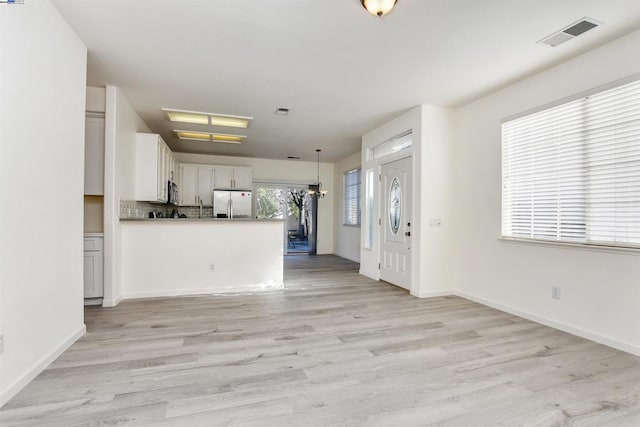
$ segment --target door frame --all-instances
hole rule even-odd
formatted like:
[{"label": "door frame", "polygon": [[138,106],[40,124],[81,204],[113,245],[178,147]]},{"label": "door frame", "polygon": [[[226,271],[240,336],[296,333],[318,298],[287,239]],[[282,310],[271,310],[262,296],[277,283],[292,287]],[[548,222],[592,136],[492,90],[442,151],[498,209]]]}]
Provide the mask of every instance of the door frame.
[{"label": "door frame", "polygon": [[[384,206],[382,198],[382,188],[380,180],[382,165],[405,158],[411,158],[411,188],[412,205],[411,209],[412,225],[412,243],[410,257],[411,266],[410,283],[409,287],[411,295],[420,297],[420,266],[418,261],[420,257],[421,203],[419,198],[421,187],[419,182],[420,172],[419,158],[420,152],[420,130],[410,125],[403,128],[396,128],[395,132],[388,132],[386,129],[383,136],[362,144],[362,173],[363,187],[361,203],[363,207],[363,211],[361,231],[361,261],[359,273],[377,281],[381,280],[379,265],[381,265],[382,241],[381,223]],[[375,158],[373,156],[373,149],[379,145],[395,138],[399,137],[411,133],[413,142],[411,146],[394,153]],[[373,174],[371,185],[372,191],[372,204],[367,203],[367,195],[370,187],[367,176],[371,170]],[[367,244],[370,224],[372,227],[373,237],[369,247]],[[372,206],[372,217],[368,218],[367,209]]]},{"label": "door frame", "polygon": [[[257,188],[266,188],[287,189],[291,188],[300,189],[308,189],[312,184],[305,182],[291,182],[269,181],[254,181],[252,187],[252,217],[257,220]],[[286,226],[288,219],[286,211],[286,202],[283,201],[283,218],[282,220],[285,225],[283,228],[283,255],[289,255],[288,246],[288,230]],[[309,252],[294,252],[291,254],[312,254]],[[317,214],[317,206],[315,206],[316,216]],[[317,219],[314,219],[314,223],[317,224]],[[314,233],[314,239],[318,238]],[[311,244],[309,241],[309,247],[311,250]]]}]

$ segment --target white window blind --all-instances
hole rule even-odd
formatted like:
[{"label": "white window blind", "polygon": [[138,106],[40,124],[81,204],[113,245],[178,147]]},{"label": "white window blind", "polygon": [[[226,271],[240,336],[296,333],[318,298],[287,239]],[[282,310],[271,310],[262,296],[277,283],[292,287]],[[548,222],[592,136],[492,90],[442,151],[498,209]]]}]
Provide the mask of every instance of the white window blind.
[{"label": "white window blind", "polygon": [[502,130],[503,148],[502,234],[506,237],[524,238],[590,244],[632,247],[640,247],[640,79],[617,87],[587,96],[503,123]]},{"label": "white window blind", "polygon": [[344,225],[360,225],[361,221],[361,169],[356,169],[344,173]]}]

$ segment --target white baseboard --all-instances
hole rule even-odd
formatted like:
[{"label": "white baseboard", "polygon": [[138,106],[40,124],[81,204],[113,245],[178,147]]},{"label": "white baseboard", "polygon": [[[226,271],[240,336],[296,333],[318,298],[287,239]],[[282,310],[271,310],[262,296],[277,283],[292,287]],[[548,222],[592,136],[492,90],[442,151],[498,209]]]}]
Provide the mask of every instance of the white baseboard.
[{"label": "white baseboard", "polygon": [[359,255],[358,257],[353,257],[345,255],[346,254],[335,253],[334,255],[351,261],[356,263],[360,263]]},{"label": "white baseboard", "polygon": [[103,303],[102,306],[105,307],[114,307],[118,305],[122,300],[123,298],[121,297],[120,297],[110,300],[103,299]]},{"label": "white baseboard", "polygon": [[204,288],[192,288],[180,289],[160,290],[138,291],[125,293],[122,297],[123,300],[146,298],[185,296],[208,295],[224,294],[226,295],[233,294],[276,291],[284,289],[284,282],[278,282],[276,283],[242,285],[226,287]]},{"label": "white baseboard", "polygon": [[430,298],[437,297],[450,296],[454,295],[454,291],[450,290],[443,290],[441,291],[430,291],[415,293],[411,292],[411,296],[412,295],[419,298]]},{"label": "white baseboard", "polygon": [[580,328],[558,322],[554,320],[527,312],[461,291],[455,291],[452,293],[458,296],[481,304],[511,314],[572,334],[613,348],[630,353],[640,357],[640,347],[636,346],[632,344],[617,340]]},{"label": "white baseboard", "polygon": [[61,344],[48,354],[44,356],[27,372],[6,389],[0,396],[0,408],[5,404],[37,376],[45,369],[57,358],[74,343],[86,333],[86,325],[82,324],[80,328],[73,334],[63,341]]}]

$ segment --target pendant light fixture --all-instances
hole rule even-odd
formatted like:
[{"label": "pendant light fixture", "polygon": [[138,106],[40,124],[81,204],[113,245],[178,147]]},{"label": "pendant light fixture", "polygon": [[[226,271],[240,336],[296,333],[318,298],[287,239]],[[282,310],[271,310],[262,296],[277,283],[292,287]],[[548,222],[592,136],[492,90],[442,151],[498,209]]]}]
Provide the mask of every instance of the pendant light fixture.
[{"label": "pendant light fixture", "polygon": [[393,8],[398,0],[361,0],[362,6],[371,14],[375,16],[381,17],[389,13]]},{"label": "pendant light fixture", "polygon": [[314,185],[310,185],[308,192],[310,196],[320,198],[324,198],[328,191],[322,189],[322,185],[319,178],[320,155],[321,149],[316,149],[317,155],[317,183]]}]

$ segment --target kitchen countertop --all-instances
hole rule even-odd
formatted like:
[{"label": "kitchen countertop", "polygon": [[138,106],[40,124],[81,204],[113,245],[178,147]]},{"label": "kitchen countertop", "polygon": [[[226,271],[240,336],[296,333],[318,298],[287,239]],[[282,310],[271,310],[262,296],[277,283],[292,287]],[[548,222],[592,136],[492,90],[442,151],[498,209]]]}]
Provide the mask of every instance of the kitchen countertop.
[{"label": "kitchen countertop", "polygon": [[229,219],[227,218],[217,218],[207,217],[205,218],[120,218],[120,222],[193,222],[191,221],[200,222],[283,222],[283,219],[266,219],[244,218]]}]

